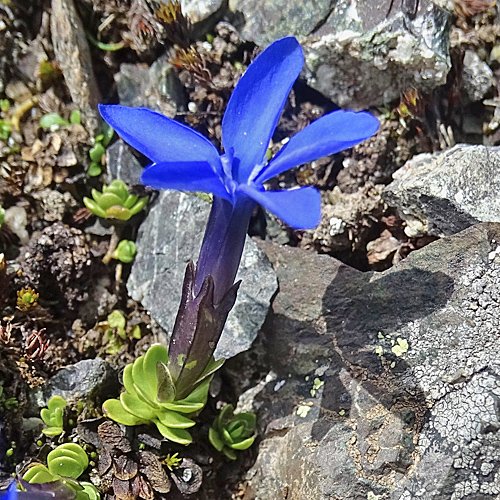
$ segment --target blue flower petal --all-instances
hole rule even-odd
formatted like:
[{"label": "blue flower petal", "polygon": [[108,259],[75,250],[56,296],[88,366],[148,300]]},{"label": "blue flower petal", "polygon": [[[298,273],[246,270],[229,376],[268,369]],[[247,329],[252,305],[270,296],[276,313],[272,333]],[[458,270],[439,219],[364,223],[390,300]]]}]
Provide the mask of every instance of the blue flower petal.
[{"label": "blue flower petal", "polygon": [[238,82],[236,87],[231,96],[222,123],[222,139],[225,151],[234,148],[235,162],[235,170],[232,175],[238,182],[243,183],[247,181],[255,166],[262,164],[267,148],[288,95],[303,66],[303,56],[301,47],[295,38],[289,37],[275,42],[256,58]]},{"label": "blue flower petal", "polygon": [[141,182],[145,185],[158,189],[173,189],[194,192],[201,192],[212,193],[231,202],[231,198],[218,174],[213,169],[209,163],[204,161],[194,162],[178,162],[163,162],[153,164],[145,169],[141,176]]},{"label": "blue flower petal", "polygon": [[189,127],[158,113],[145,108],[134,108],[117,105],[100,105],[99,110],[105,121],[113,127],[116,131],[126,142],[156,163],[181,161],[185,162],[194,161],[202,161],[209,162],[217,171],[221,171],[219,153],[213,144],[205,137]]},{"label": "blue flower petal", "polygon": [[378,130],[379,122],[374,116],[367,112],[356,112],[339,110],[328,114],[320,118],[292,137],[289,141],[257,176],[253,182],[262,183],[277,175],[294,167],[349,148],[370,137]]},{"label": "blue flower petal", "polygon": [[315,188],[307,187],[285,191],[261,191],[252,186],[243,184],[238,186],[238,190],[244,193],[248,196],[284,221],[286,224],[295,229],[310,229],[317,226],[321,218],[321,195]]}]

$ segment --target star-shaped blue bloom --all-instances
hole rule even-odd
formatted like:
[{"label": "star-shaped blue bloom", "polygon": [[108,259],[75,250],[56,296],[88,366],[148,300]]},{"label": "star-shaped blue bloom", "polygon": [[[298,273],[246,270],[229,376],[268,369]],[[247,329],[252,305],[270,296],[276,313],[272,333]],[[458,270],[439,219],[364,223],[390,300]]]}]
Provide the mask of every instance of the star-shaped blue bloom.
[{"label": "star-shaped blue bloom", "polygon": [[266,152],[288,95],[303,66],[304,59],[301,47],[295,38],[289,37],[275,42],[257,57],[239,81],[229,101],[222,123],[222,143],[225,151],[222,155],[208,139],[189,127],[153,111],[143,108],[132,108],[116,105],[99,106],[102,116],[126,142],[149,158],[153,163],[144,169],[141,182],[154,188],[173,189],[196,192],[209,192],[235,206],[242,205],[253,207],[257,202],[295,229],[315,228],[320,219],[320,194],[312,186],[284,191],[266,191],[263,185],[266,181],[292,168],[351,147],[373,135],[378,129],[378,120],[368,112],[335,111],[320,118],[293,136],[274,158],[266,163]]}]

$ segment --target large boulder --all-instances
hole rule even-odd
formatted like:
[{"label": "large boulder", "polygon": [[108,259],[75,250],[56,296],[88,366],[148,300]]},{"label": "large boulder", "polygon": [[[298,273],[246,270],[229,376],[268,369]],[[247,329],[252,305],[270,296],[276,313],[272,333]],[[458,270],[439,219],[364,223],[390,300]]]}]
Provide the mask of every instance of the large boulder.
[{"label": "large boulder", "polygon": [[248,474],[249,486],[245,499],[273,500],[390,499],[494,500],[500,493],[500,355],[497,347],[500,310],[500,224],[480,224],[453,236],[439,240],[412,254],[403,262],[382,273],[356,271],[329,257],[266,244],[265,249],[277,272],[280,288],[263,329],[270,367],[277,375],[255,398],[263,437],[256,462]]}]

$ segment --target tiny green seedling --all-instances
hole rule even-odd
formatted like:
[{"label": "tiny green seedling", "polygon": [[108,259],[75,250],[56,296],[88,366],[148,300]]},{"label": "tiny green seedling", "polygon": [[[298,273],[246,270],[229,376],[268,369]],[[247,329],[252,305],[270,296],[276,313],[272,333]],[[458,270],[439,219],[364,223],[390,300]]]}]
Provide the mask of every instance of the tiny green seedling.
[{"label": "tiny green seedling", "polygon": [[42,420],[49,427],[42,430],[42,433],[50,437],[57,436],[63,433],[64,430],[63,425],[63,417],[64,409],[67,405],[66,400],[59,396],[54,396],[47,402],[47,408],[43,408],[40,413]]},{"label": "tiny green seedling", "polygon": [[212,445],[220,452],[230,459],[234,460],[237,458],[236,453],[237,450],[246,450],[254,443],[256,436],[256,416],[254,412],[249,412],[234,414],[234,407],[231,405],[226,405],[217,417],[209,431],[209,439]]},{"label": "tiny green seedling", "polygon": [[103,413],[113,420],[124,425],[132,426],[150,423],[154,423],[164,438],[180,444],[186,445],[192,443],[192,438],[187,429],[195,425],[194,421],[188,416],[200,411],[205,405],[213,372],[219,367],[220,363],[212,361],[192,386],[192,391],[184,398],[179,401],[176,397],[176,388],[175,383],[167,367],[169,358],[167,349],[159,344],[152,345],[145,355],[140,357],[133,363],[128,365],[123,372],[123,382],[125,391],[121,393],[120,399],[109,399],[103,403]]},{"label": "tiny green seedling", "polygon": [[64,443],[50,452],[47,457],[47,466],[40,463],[31,464],[23,476],[24,480],[30,483],[40,484],[60,481],[76,493],[75,500],[99,500],[100,496],[98,491],[91,483],[76,481],[87,468],[89,464],[88,456],[81,446],[75,443]]},{"label": "tiny green seedling", "polygon": [[123,221],[127,221],[134,215],[140,212],[144,207],[149,199],[146,197],[139,198],[137,195],[130,194],[126,184],[120,180],[115,180],[109,185],[102,187],[102,193],[92,188],[92,199],[85,197],[83,200],[86,207],[93,213],[101,218],[112,219]]},{"label": "tiny green seedling", "polygon": [[102,166],[105,160],[106,149],[113,137],[114,133],[113,128],[106,124],[103,128],[103,132],[95,137],[94,142],[94,146],[90,149],[89,154],[91,161],[88,171],[88,175],[91,177],[98,177],[102,172]]},{"label": "tiny green seedling", "polygon": [[179,457],[179,453],[176,453],[172,455],[168,454],[162,463],[172,472],[175,467],[178,467],[181,463],[183,459]]},{"label": "tiny green seedling", "polygon": [[135,242],[128,240],[121,240],[112,254],[112,258],[116,259],[123,263],[128,263],[132,262],[137,252]]},{"label": "tiny green seedling", "polygon": [[17,292],[17,307],[19,310],[24,312],[29,310],[32,307],[36,307],[39,295],[35,290],[28,286],[27,288],[23,288]]},{"label": "tiny green seedling", "polygon": [[106,322],[101,323],[101,325],[109,327],[105,330],[105,336],[107,344],[106,347],[106,352],[109,354],[115,354],[120,351],[125,344],[126,338],[133,338],[138,340],[142,338],[141,330],[139,325],[136,325],[127,327],[126,319],[122,312],[118,310],[113,310],[108,316]]}]

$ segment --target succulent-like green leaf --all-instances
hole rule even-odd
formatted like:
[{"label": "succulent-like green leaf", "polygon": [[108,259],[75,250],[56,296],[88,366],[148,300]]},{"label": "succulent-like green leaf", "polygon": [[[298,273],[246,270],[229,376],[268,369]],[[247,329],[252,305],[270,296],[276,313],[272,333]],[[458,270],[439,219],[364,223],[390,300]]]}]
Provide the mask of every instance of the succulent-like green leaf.
[{"label": "succulent-like green leaf", "polygon": [[100,496],[99,492],[95,486],[91,483],[87,482],[79,482],[80,486],[84,487],[83,488],[82,492],[77,492],[77,498],[74,500],[80,500],[80,495],[82,500],[86,500],[84,496],[81,494],[86,494],[88,500],[100,500]]},{"label": "succulent-like green leaf", "polygon": [[101,208],[99,206],[95,201],[89,198],[85,197],[84,196],[83,201],[86,207],[93,213],[98,216],[102,218],[103,218],[107,217],[105,211]]},{"label": "succulent-like green leaf", "polygon": [[41,418],[46,425],[52,425],[52,412],[47,408],[43,408],[40,412],[40,414]]},{"label": "succulent-like green leaf", "polygon": [[197,380],[195,384],[196,385],[198,384],[211,375],[220,368],[221,368],[224,363],[226,359],[222,358],[216,361],[212,356],[212,358],[205,369],[202,373]]},{"label": "succulent-like green leaf", "polygon": [[127,240],[123,240],[119,242],[119,243],[112,257],[124,263],[130,263],[134,258],[136,254],[136,244],[132,241]]},{"label": "succulent-like green leaf", "polygon": [[217,451],[221,452],[225,445],[225,444],[218,433],[214,428],[210,428],[209,431],[209,438],[210,442],[214,447]]},{"label": "succulent-like green leaf", "polygon": [[81,124],[81,114],[79,110],[74,109],[71,113],[70,118],[70,123],[73,124]]},{"label": "succulent-like green leaf", "polygon": [[184,416],[177,412],[164,409],[157,414],[158,418],[162,424],[168,427],[177,428],[181,429],[184,428],[189,428],[195,425],[194,421]]},{"label": "succulent-like green leaf", "polygon": [[122,312],[118,310],[114,310],[108,315],[107,319],[107,323],[108,323],[110,327],[115,328],[122,329],[124,330],[126,326],[126,319]]},{"label": "succulent-like green leaf", "polygon": [[[144,357],[144,361],[142,367],[143,375],[145,378],[145,383],[148,387],[148,395],[150,395],[154,401],[157,401],[158,385],[159,381],[158,376],[158,370],[157,366],[159,362],[167,364],[169,358],[167,349],[163,346],[159,344],[153,344],[148,350]],[[134,379],[137,383],[137,379],[134,371]]]},{"label": "succulent-like green leaf", "polygon": [[134,215],[140,212],[148,202],[148,197],[142,197],[135,203],[133,207],[129,208],[133,216]]},{"label": "succulent-like green leaf", "polygon": [[226,428],[222,428],[221,430],[222,434],[222,437],[226,444],[233,444],[234,442],[233,438],[227,430]]},{"label": "succulent-like green leaf", "polygon": [[156,367],[157,375],[157,400],[161,403],[172,402],[175,398],[175,385],[169,370],[166,364],[159,360]]},{"label": "succulent-like green leaf", "polygon": [[250,447],[255,440],[256,416],[253,412],[247,412],[239,414],[234,414],[234,407],[231,405],[226,405],[215,420],[209,433],[209,440],[215,448],[221,451],[221,443],[224,444],[222,451],[228,458],[235,459],[237,454],[232,450],[244,450]]},{"label": "succulent-like green leaf", "polygon": [[102,157],[105,153],[106,152],[104,147],[101,143],[97,143],[90,149],[89,154],[90,157],[93,162],[100,163],[102,159]]},{"label": "succulent-like green leaf", "polygon": [[237,456],[234,450],[233,450],[227,446],[225,446],[222,451],[226,457],[232,460],[236,460]]},{"label": "succulent-like green leaf", "polygon": [[120,401],[116,399],[109,399],[103,403],[102,407],[103,411],[108,417],[117,422],[124,425],[130,426],[141,425],[147,422],[143,419],[138,417],[132,414],[125,409]]},{"label": "succulent-like green leaf", "polygon": [[67,405],[67,401],[63,398],[60,396],[55,395],[51,397],[47,404],[48,409],[52,411],[53,411],[57,408],[65,408]]},{"label": "succulent-like green leaf", "polygon": [[112,207],[108,208],[105,212],[106,219],[107,218],[112,218],[123,221],[127,221],[128,220],[134,215],[130,210],[118,205],[113,205]]},{"label": "succulent-like green leaf", "polygon": [[255,441],[255,437],[251,437],[242,441],[236,442],[230,445],[229,446],[234,449],[239,450],[245,450],[249,448],[254,442]]},{"label": "succulent-like green leaf", "polygon": [[130,395],[134,396],[139,397],[135,388],[135,386],[133,376],[133,364],[128,364],[125,368],[123,372],[123,384],[126,390]]},{"label": "succulent-like green leaf", "polygon": [[[147,376],[144,370],[144,356],[140,356],[133,364],[133,370],[132,372],[135,388],[139,396],[155,408],[160,407],[156,404],[157,398],[155,383],[148,380],[150,373],[149,371]],[[156,380],[156,368],[153,373]]]},{"label": "succulent-like green leaf", "polygon": [[154,419],[156,413],[152,407],[137,397],[124,392],[120,394],[120,401],[124,409],[136,417],[146,421],[150,421]]},{"label": "succulent-like green leaf", "polygon": [[251,412],[243,412],[245,413],[240,413],[236,415],[238,421],[242,421],[245,422],[246,426],[247,429],[250,434],[253,434],[256,428],[256,417],[255,413]]},{"label": "succulent-like green leaf", "polygon": [[89,167],[87,173],[89,177],[95,177],[99,176],[102,172],[102,168],[101,167],[98,163],[94,162],[92,162]]},{"label": "succulent-like green leaf", "polygon": [[82,465],[78,461],[73,458],[66,456],[62,456],[53,459],[49,465],[49,469],[53,474],[57,474],[62,476],[71,477],[77,479],[83,472]]},{"label": "succulent-like green leaf", "polygon": [[55,113],[49,113],[42,116],[39,123],[42,128],[46,129],[50,128],[55,125],[60,126],[68,126],[71,124],[67,120],[63,119],[59,114]]},{"label": "succulent-like green leaf", "polygon": [[167,439],[171,441],[175,442],[179,444],[186,445],[190,444],[192,442],[192,438],[188,431],[184,429],[173,428],[163,425],[160,421],[156,421],[155,423],[160,433]]},{"label": "succulent-like green leaf", "polygon": [[45,429],[42,429],[42,433],[47,436],[52,437],[57,436],[63,433],[64,431],[64,429],[60,427],[49,427]]},{"label": "succulent-like green leaf", "polygon": [[23,479],[28,482],[34,484],[40,484],[53,481],[57,479],[44,465],[40,464],[32,464],[28,469],[23,476]]},{"label": "succulent-like green leaf", "polygon": [[247,437],[243,435],[246,434],[246,427],[243,423],[239,421],[235,421],[230,424],[227,429],[233,440],[235,442],[244,437]]},{"label": "succulent-like green leaf", "polygon": [[85,451],[78,445],[74,443],[64,443],[49,453],[47,457],[47,465],[50,472],[59,475],[76,479],[79,477],[88,466],[88,457]]},{"label": "succulent-like green leaf", "polygon": [[107,192],[102,194],[98,202],[99,206],[105,211],[112,207],[119,207],[123,210],[122,203],[122,199],[116,194],[112,192]]},{"label": "succulent-like green leaf", "polygon": [[125,200],[123,201],[123,205],[124,207],[129,209],[133,207],[137,201],[138,199],[137,195],[129,194]]},{"label": "succulent-like green leaf", "polygon": [[103,137],[101,141],[104,147],[107,147],[113,137],[114,133],[114,129],[110,126],[107,123],[103,128],[104,132],[103,133]]},{"label": "succulent-like green leaf", "polygon": [[115,179],[107,186],[103,186],[103,192],[108,192],[116,194],[120,198],[122,203],[125,201],[129,194],[127,186],[125,182],[119,179]]}]

